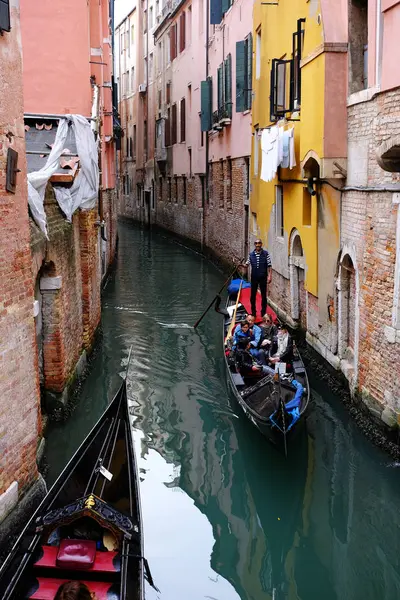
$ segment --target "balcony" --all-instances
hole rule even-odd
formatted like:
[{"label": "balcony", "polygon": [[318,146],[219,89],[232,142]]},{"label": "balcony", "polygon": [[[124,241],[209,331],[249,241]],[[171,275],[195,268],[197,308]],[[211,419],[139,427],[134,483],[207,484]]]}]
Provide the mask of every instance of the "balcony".
[{"label": "balcony", "polygon": [[232,112],[232,102],[228,102],[220,106],[217,111],[214,111],[212,117],[213,129],[217,131],[222,131],[223,127],[227,126],[231,124]]}]

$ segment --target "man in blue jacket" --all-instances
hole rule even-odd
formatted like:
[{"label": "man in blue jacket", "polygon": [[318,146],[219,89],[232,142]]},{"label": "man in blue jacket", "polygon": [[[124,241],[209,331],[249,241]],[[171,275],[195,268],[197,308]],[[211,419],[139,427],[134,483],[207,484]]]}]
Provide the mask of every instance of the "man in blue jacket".
[{"label": "man in blue jacket", "polygon": [[255,250],[251,252],[245,265],[251,265],[251,307],[253,316],[256,317],[256,298],[258,287],[260,288],[262,302],[261,315],[262,316],[267,312],[267,284],[271,283],[272,272],[272,267],[270,255],[268,251],[263,249],[261,239],[257,239],[255,242]]}]

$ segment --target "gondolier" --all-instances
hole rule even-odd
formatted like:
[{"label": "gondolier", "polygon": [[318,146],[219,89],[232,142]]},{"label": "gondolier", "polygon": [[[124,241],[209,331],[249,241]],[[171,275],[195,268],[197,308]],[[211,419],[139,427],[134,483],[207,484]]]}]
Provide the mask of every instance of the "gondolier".
[{"label": "gondolier", "polygon": [[246,266],[251,265],[251,308],[253,316],[256,317],[256,299],[258,287],[260,288],[261,296],[261,317],[267,312],[267,285],[271,283],[272,269],[271,259],[268,250],[263,249],[261,239],[257,239],[255,242],[255,250],[251,252],[247,261],[246,262]]}]

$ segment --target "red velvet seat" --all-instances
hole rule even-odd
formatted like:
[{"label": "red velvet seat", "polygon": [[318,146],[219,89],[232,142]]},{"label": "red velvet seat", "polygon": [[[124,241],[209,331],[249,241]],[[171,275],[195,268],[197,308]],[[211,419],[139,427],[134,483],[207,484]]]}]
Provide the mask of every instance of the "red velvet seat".
[{"label": "red velvet seat", "polygon": [[96,541],[89,540],[63,539],[60,543],[56,560],[57,567],[65,569],[76,570],[74,569],[85,570],[90,569],[94,563],[96,555]]},{"label": "red velvet seat", "polygon": [[[92,566],[87,570],[91,572],[120,572],[120,564],[118,552],[108,551],[106,552],[96,552],[95,560]],[[35,567],[51,568],[58,569],[57,561],[56,561],[59,548],[56,546],[50,546],[44,545],[41,549],[41,555],[35,563]]]},{"label": "red velvet seat", "polygon": [[[36,577],[36,583],[28,598],[36,600],[53,600],[59,587],[68,580],[66,579],[48,578]],[[90,591],[95,593],[97,600],[109,600],[119,597],[111,591],[113,584],[108,582],[86,581],[82,580],[82,582],[86,584]]]}]

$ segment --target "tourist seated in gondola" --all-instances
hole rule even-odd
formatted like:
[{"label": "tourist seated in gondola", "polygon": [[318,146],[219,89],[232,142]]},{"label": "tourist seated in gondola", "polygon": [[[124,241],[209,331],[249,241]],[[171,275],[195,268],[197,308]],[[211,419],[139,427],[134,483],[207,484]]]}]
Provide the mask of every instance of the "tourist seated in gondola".
[{"label": "tourist seated in gondola", "polygon": [[63,583],[58,589],[54,600],[96,600],[95,594],[90,592],[89,588],[83,583],[79,581],[72,580]]},{"label": "tourist seated in gondola", "polygon": [[250,342],[251,338],[250,325],[247,320],[244,320],[236,326],[236,327],[233,334],[233,342],[232,347],[234,348],[237,346],[238,342],[244,339]]},{"label": "tourist seated in gondola", "polygon": [[239,371],[244,376],[248,375],[267,374],[274,374],[274,369],[267,365],[263,365],[258,359],[258,358],[251,353],[251,342],[243,336],[232,349],[231,360]]},{"label": "tourist seated in gondola", "polygon": [[286,363],[287,365],[291,365],[293,358],[293,342],[292,337],[284,324],[278,325],[278,330],[276,338],[273,341],[268,362],[272,365],[279,363]]},{"label": "tourist seated in gondola", "polygon": [[261,336],[261,328],[255,324],[255,318],[251,315],[246,315],[245,321],[241,324],[237,325],[234,331],[234,345],[235,343],[235,337],[237,332],[239,336],[243,337],[242,332],[242,327],[243,323],[248,323],[249,327],[249,331],[248,335],[250,338],[250,351],[253,356],[258,357],[259,353],[259,344]]},{"label": "tourist seated in gondola", "polygon": [[277,328],[274,324],[270,315],[268,313],[263,316],[261,325],[260,326],[261,334],[258,346],[259,353],[258,358],[262,364],[266,364],[270,356],[271,347],[276,339],[277,335]]}]

